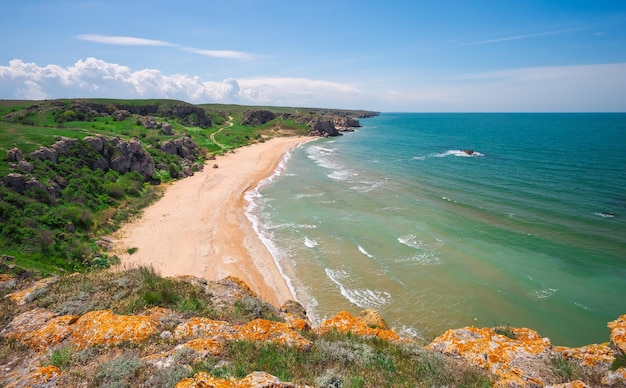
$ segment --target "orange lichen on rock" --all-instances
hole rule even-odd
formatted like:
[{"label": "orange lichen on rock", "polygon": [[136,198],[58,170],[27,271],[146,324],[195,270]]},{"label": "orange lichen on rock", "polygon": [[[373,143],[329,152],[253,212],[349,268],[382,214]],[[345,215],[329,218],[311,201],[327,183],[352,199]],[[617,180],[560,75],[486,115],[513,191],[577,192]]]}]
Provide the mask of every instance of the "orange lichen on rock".
[{"label": "orange lichen on rock", "polygon": [[544,388],[591,388],[590,386],[579,380],[575,380],[570,382],[553,385],[549,385]]},{"label": "orange lichen on rock", "polygon": [[561,346],[555,346],[554,351],[558,352],[568,359],[573,359],[579,361],[581,365],[592,367],[598,364],[605,364],[602,366],[608,366],[613,362],[614,358],[613,352],[608,343],[604,343],[602,344],[593,344],[577,348],[572,348]]},{"label": "orange lichen on rock", "polygon": [[223,342],[205,338],[198,338],[190,341],[176,348],[188,348],[200,353],[201,356],[212,355],[216,355],[222,350],[223,346]]},{"label": "orange lichen on rock", "polygon": [[610,371],[605,374],[602,379],[602,384],[607,386],[614,387],[621,387],[626,386],[626,368],[622,367],[614,371]]},{"label": "orange lichen on rock", "polygon": [[231,380],[218,378],[214,377],[207,373],[203,372],[199,372],[192,378],[187,378],[180,381],[176,386],[176,388],[251,388],[260,388],[293,388],[298,387],[291,383],[282,382],[276,377],[265,372],[254,372],[239,380]]},{"label": "orange lichen on rock", "polygon": [[214,320],[207,318],[195,317],[177,326],[174,331],[174,336],[178,338],[187,338],[203,336],[215,339],[226,340],[235,339],[236,330],[227,322]]},{"label": "orange lichen on rock", "polygon": [[309,330],[310,326],[308,320],[303,319],[298,316],[294,314],[288,313],[283,313],[283,317],[285,321],[290,328],[294,330],[302,331]]},{"label": "orange lichen on rock", "polygon": [[366,337],[379,337],[379,338],[391,341],[399,341],[400,339],[399,335],[394,330],[388,329],[384,329],[380,327],[370,327],[365,319],[359,317],[355,317],[349,313],[344,311],[337,314],[331,318],[323,322],[318,329],[319,334],[323,334],[335,330],[347,333],[351,333]]},{"label": "orange lichen on rock", "polygon": [[14,279],[15,277],[14,275],[8,274],[0,274],[0,283],[9,281]]},{"label": "orange lichen on rock", "polygon": [[83,349],[95,345],[102,345],[107,346],[121,343],[125,341],[137,342],[141,342],[150,336],[156,333],[160,326],[160,321],[152,316],[143,316],[139,315],[127,316],[114,314],[109,310],[104,310],[100,311],[92,311],[80,317],[73,326],[73,333],[70,338],[71,342],[79,349]]},{"label": "orange lichen on rock", "polygon": [[617,320],[610,322],[607,325],[611,332],[610,337],[611,342],[617,346],[622,352],[626,353],[626,314],[620,316]]},{"label": "orange lichen on rock", "polygon": [[30,348],[39,351],[44,351],[58,344],[72,334],[73,330],[71,326],[79,317],[74,315],[68,315],[64,316],[56,317],[47,322],[40,328],[30,333],[29,338],[23,340]]},{"label": "orange lichen on rock", "polygon": [[62,372],[55,366],[45,366],[43,367],[39,367],[24,375],[15,381],[7,385],[6,388],[21,387],[38,387],[57,386],[51,381],[61,376]]},{"label": "orange lichen on rock", "polygon": [[38,308],[23,313],[15,317],[3,334],[6,338],[18,340],[26,344],[31,348],[38,351],[43,351],[57,344],[70,335],[72,330],[69,326],[77,320],[78,316],[67,316],[55,317],[54,313],[42,308]]},{"label": "orange lichen on rock", "polygon": [[31,286],[25,289],[6,295],[6,299],[7,297],[19,305],[23,305],[27,303],[32,294],[39,290],[47,287],[51,284],[55,283],[60,279],[54,275],[53,277],[44,278],[36,282]]},{"label": "orange lichen on rock", "polygon": [[237,339],[260,342],[270,342],[280,344],[284,346],[295,347],[306,349],[312,347],[312,342],[306,339],[298,332],[294,330],[286,323],[269,321],[264,319],[256,319],[243,326],[239,326],[237,332]]},{"label": "orange lichen on rock", "polygon": [[505,386],[525,386],[530,383],[543,385],[542,381],[536,376],[532,368],[522,368],[522,366],[539,360],[548,354],[551,347],[549,339],[543,338],[535,331],[524,328],[511,329],[517,339],[513,339],[497,333],[491,328],[482,328],[466,327],[461,329],[448,330],[429,344],[426,348],[457,357],[471,364],[488,370],[495,374],[499,377],[498,385]]}]

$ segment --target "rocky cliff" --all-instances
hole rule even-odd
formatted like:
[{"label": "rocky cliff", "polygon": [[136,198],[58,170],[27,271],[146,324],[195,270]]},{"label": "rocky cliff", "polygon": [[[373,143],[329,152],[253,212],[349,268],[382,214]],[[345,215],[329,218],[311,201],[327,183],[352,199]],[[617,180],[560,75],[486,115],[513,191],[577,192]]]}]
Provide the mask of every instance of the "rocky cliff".
[{"label": "rocky cliff", "polygon": [[[142,386],[211,387],[295,387],[304,385],[284,380],[263,370],[244,372],[237,378],[223,376],[222,371],[235,361],[232,357],[233,347],[244,346],[246,357],[260,349],[277,351],[282,348],[303,368],[322,352],[327,358],[317,368],[338,356],[345,367],[355,368],[363,363],[369,374],[381,367],[400,373],[401,363],[415,359],[428,360],[429,368],[440,368],[436,362],[448,363],[457,370],[475,368],[492,377],[492,385],[500,387],[626,387],[626,314],[608,324],[610,335],[606,343],[574,348],[556,346],[533,330],[522,328],[466,328],[450,330],[423,347],[410,339],[402,338],[388,326],[376,310],[365,310],[356,316],[342,311],[313,329],[301,305],[292,301],[279,308],[264,303],[240,280],[230,277],[214,283],[192,277],[161,279],[148,269],[108,272],[47,278],[34,282],[0,274],[0,290],[4,290],[0,326],[0,384],[8,387],[53,386],[74,386],[83,384],[128,384]],[[314,386],[341,386],[341,376],[328,377],[328,371],[322,368]],[[368,337],[378,346],[385,344],[388,354],[373,352]],[[361,381],[367,386],[373,381],[378,375],[372,374]],[[346,342],[337,338],[362,338],[364,342]],[[212,370],[197,370],[211,359]],[[405,352],[398,360],[390,355],[401,350]],[[411,366],[405,373],[425,373]],[[456,385],[440,381],[424,385]],[[117,374],[124,374],[126,383],[120,382]],[[192,311],[205,311],[204,315],[193,315]],[[137,310],[133,314],[115,310]],[[168,376],[170,382],[165,385],[163,376]],[[179,300],[174,297],[174,291],[180,292]],[[268,359],[267,367],[275,371]]]}]

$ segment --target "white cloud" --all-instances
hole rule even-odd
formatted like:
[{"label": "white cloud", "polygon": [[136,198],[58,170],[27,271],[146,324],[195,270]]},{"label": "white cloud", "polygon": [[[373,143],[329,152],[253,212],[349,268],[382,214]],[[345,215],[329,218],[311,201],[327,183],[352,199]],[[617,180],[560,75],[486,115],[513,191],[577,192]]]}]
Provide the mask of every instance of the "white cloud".
[{"label": "white cloud", "polygon": [[184,74],[167,75],[156,69],[133,70],[126,66],[107,62],[96,58],[86,58],[66,67],[51,64],[42,66],[17,59],[10,61],[8,66],[0,66],[0,98],[19,99],[38,99],[67,97],[138,98],[171,98],[196,103],[237,103],[241,104],[368,109],[387,111],[429,111],[433,112],[500,111],[626,111],[626,63],[577,66],[521,68],[459,75],[446,78],[421,78],[421,84],[412,84],[407,81],[400,85],[387,82],[372,89],[363,90],[350,84],[304,78],[273,77],[214,80],[203,80],[198,77]]},{"label": "white cloud", "polygon": [[55,65],[40,66],[17,59],[10,61],[8,66],[0,66],[0,97],[34,99],[69,97],[147,98],[172,98],[196,103],[211,102],[280,105],[332,106],[336,103],[349,101],[351,96],[361,92],[349,85],[301,78],[229,79],[221,81],[203,81],[199,77],[180,74],[166,75],[155,69],[147,69],[132,71],[129,67],[104,61],[96,58],[88,58],[66,68]]},{"label": "white cloud", "polygon": [[626,111],[626,63],[611,64],[542,67],[511,69],[458,75],[447,79],[434,80],[431,84],[414,87],[410,89],[382,95],[382,103],[386,106],[394,106],[401,110],[426,111],[470,112],[474,111],[489,112],[567,112]]},{"label": "white cloud", "polygon": [[250,60],[255,59],[260,57],[259,55],[255,54],[238,51],[230,50],[207,50],[191,48],[184,48],[184,50],[198,54],[215,58],[229,59],[246,60]]},{"label": "white cloud", "polygon": [[461,46],[481,45],[486,44],[508,41],[516,40],[533,38],[565,33],[574,32],[582,30],[582,28],[574,28],[570,29],[551,31],[539,33],[525,34],[505,37],[486,40],[470,42],[461,44]]},{"label": "white cloud", "polygon": [[177,45],[168,42],[157,40],[148,39],[135,37],[119,36],[92,35],[88,34],[84,34],[82,35],[78,35],[76,38],[80,40],[112,45],[139,46],[175,46]]}]

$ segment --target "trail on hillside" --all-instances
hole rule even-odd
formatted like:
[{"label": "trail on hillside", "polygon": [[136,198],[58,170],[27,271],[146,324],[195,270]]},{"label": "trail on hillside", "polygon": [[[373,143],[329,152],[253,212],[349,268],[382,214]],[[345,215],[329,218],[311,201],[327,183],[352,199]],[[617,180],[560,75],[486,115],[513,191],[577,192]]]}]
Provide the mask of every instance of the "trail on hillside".
[{"label": "trail on hillside", "polygon": [[232,116],[228,116],[228,121],[227,121],[225,126],[221,128],[217,131],[211,134],[210,137],[211,141],[214,143],[223,150],[227,147],[215,140],[215,135],[227,128],[229,128],[233,126],[234,125]]}]

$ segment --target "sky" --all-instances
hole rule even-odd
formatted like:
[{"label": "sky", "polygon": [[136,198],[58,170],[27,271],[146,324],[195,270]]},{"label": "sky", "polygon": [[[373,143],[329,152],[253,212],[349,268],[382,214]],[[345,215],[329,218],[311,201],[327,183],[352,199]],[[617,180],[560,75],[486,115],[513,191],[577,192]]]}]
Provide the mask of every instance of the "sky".
[{"label": "sky", "polygon": [[109,98],[172,98],[194,103],[219,103],[374,110],[388,112],[626,112],[626,1],[522,0],[388,0],[384,1],[362,0],[208,0],[196,1],[124,0],[23,0],[3,1],[0,28],[0,99]]}]

